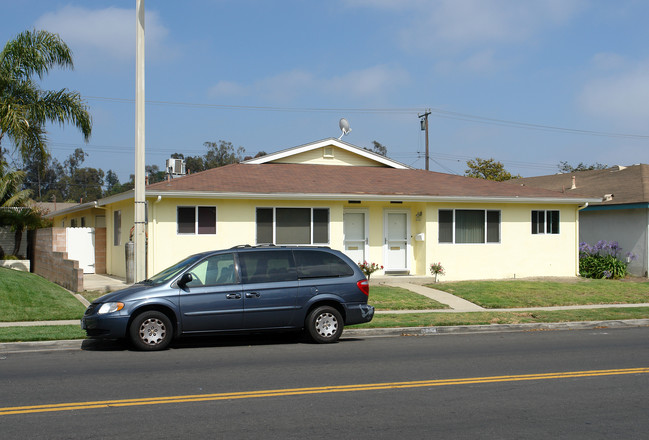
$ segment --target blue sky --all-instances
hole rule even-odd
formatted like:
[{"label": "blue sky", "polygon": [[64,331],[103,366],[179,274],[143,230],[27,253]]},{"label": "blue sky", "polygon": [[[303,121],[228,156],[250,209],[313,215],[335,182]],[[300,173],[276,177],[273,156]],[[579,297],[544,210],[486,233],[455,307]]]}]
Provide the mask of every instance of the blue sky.
[{"label": "blue sky", "polygon": [[[162,166],[170,154],[203,155],[205,141],[227,140],[252,155],[259,151],[271,152],[339,135],[338,120],[345,116],[353,130],[344,140],[360,147],[371,147],[374,139],[386,146],[390,157],[413,167],[424,168],[425,139],[417,115],[430,108],[430,170],[463,174],[468,158],[493,158],[504,163],[507,170],[523,177],[555,173],[559,161],[629,165],[648,162],[649,124],[649,2],[638,0],[333,0],[190,0],[146,1],[146,163]],[[64,87],[79,91],[86,99],[95,123],[89,145],[74,128],[49,127],[50,150],[61,162],[79,146],[89,153],[85,165],[115,171],[123,183],[133,171],[134,154],[135,0],[92,1],[24,0],[3,1],[0,36],[3,43],[23,30],[37,28],[59,33],[75,53],[75,71],[54,71],[42,81],[43,88],[56,89]]]}]

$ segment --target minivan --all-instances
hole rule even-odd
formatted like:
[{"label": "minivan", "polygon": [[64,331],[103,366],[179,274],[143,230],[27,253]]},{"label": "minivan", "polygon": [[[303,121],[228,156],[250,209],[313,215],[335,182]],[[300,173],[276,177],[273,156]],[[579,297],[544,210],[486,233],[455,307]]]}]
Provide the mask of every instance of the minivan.
[{"label": "minivan", "polygon": [[354,262],[341,252],[324,247],[245,246],[222,250],[199,253],[188,257],[154,276],[124,289],[107,294],[97,299],[87,308],[81,322],[89,338],[121,339],[129,338],[135,347],[142,350],[160,350],[168,347],[173,339],[181,336],[233,332],[253,332],[271,330],[305,330],[312,340],[318,343],[333,343],[340,338],[344,326],[372,321],[375,307],[368,305],[369,284],[364,274]]}]

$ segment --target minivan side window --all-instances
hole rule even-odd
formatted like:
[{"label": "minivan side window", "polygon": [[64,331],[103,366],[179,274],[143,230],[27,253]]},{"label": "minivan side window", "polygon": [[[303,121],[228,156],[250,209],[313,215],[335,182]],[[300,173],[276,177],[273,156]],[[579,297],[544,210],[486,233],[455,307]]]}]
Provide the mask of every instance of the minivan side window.
[{"label": "minivan side window", "polygon": [[291,281],[298,280],[292,253],[288,251],[263,251],[243,252],[239,253],[239,261],[241,266],[242,278],[242,283],[257,283],[270,282]]},{"label": "minivan side window", "polygon": [[220,254],[211,256],[202,261],[190,270],[193,280],[186,285],[190,287],[213,286],[227,284],[232,284],[236,283],[236,275],[234,261],[234,257],[232,253]]},{"label": "minivan side window", "polygon": [[298,276],[300,279],[311,278],[319,278],[342,277],[350,276],[354,274],[353,269],[344,261],[337,256],[327,252],[303,250],[295,250],[294,254],[298,269]]}]

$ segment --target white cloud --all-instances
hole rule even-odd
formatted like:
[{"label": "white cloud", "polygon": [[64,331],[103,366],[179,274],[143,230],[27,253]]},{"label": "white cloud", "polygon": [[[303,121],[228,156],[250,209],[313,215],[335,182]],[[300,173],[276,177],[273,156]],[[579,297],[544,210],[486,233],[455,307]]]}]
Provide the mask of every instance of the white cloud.
[{"label": "white cloud", "polygon": [[443,0],[439,1],[418,3],[420,11],[419,17],[411,27],[403,31],[403,43],[415,41],[433,46],[442,46],[457,49],[476,46],[481,47],[487,44],[498,43],[515,44],[543,30],[549,26],[565,23],[581,9],[582,0],[549,0],[529,2],[502,0]]},{"label": "white cloud", "polygon": [[[35,23],[36,28],[58,33],[74,52],[77,63],[84,66],[96,64],[103,66],[116,61],[120,62],[131,60],[135,55],[135,9],[123,9],[111,7],[106,9],[94,10],[81,7],[66,6],[56,11],[44,14]],[[146,56],[156,58],[162,55],[163,43],[169,31],[162,24],[157,12],[147,10],[145,20]]]},{"label": "white cloud", "polygon": [[379,65],[363,69],[349,72],[343,75],[328,78],[318,77],[310,72],[302,70],[294,70],[281,73],[275,76],[262,79],[248,85],[227,81],[220,81],[208,91],[212,97],[255,95],[263,97],[270,100],[282,102],[289,102],[303,96],[321,95],[342,97],[347,96],[375,100],[391,93],[399,87],[409,81],[409,74],[402,68]]},{"label": "white cloud", "polygon": [[439,58],[437,69],[442,71],[448,69],[476,72],[492,71],[495,66],[492,62],[495,54],[505,47],[520,44],[529,40],[555,26],[564,25],[585,7],[585,0],[538,0],[530,1],[508,0],[346,0],[347,6],[357,8],[371,8],[386,11],[395,16],[395,23],[400,27],[394,37],[405,51],[421,53],[435,53]]},{"label": "white cloud", "polygon": [[646,134],[649,123],[649,72],[649,62],[645,62],[627,70],[604,77],[594,78],[584,85],[578,98],[578,105],[586,114],[610,125],[614,124],[622,129],[635,130]]}]

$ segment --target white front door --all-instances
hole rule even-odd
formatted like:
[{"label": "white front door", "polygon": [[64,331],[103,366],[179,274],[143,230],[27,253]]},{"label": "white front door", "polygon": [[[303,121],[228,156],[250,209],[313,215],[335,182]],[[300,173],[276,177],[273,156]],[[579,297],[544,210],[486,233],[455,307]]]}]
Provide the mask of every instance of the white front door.
[{"label": "white front door", "polygon": [[68,255],[68,259],[79,261],[79,268],[83,269],[83,273],[95,273],[95,239],[94,228],[89,228],[66,228],[66,248]]},{"label": "white front door", "polygon": [[366,261],[367,252],[366,248],[368,244],[367,225],[367,219],[366,212],[361,210],[347,210],[343,213],[344,253],[351,258],[354,262],[359,263]]},{"label": "white front door", "polygon": [[409,215],[407,211],[386,211],[384,220],[385,224],[385,237],[384,241],[385,251],[385,271],[409,271],[408,265],[409,221]]}]

